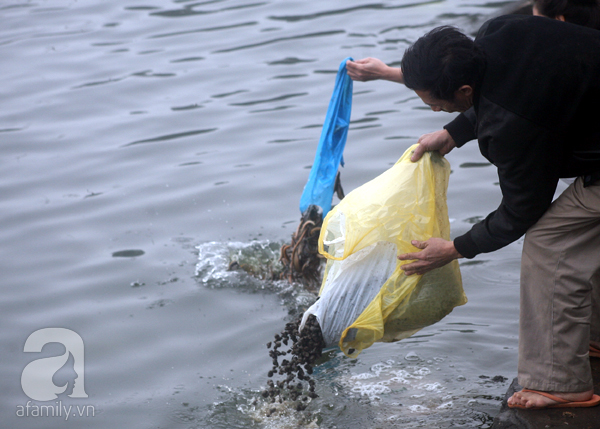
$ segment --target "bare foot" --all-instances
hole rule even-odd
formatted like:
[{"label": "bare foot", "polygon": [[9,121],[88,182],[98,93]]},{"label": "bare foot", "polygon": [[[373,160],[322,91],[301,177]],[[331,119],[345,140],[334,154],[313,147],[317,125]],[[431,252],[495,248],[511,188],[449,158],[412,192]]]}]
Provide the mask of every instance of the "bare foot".
[{"label": "bare foot", "polygon": [[[558,402],[549,398],[534,392],[525,392],[521,391],[513,394],[507,401],[510,406],[522,406],[528,408],[542,408],[557,404]],[[587,401],[591,399],[593,395],[593,390],[575,393],[567,392],[545,392],[570,402],[576,401],[578,402],[583,401]]]}]

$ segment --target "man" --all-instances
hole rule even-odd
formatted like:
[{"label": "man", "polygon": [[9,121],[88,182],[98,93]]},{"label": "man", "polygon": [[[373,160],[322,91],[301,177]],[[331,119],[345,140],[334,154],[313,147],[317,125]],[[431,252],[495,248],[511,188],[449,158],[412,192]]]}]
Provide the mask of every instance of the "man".
[{"label": "man", "polygon": [[[438,27],[420,39],[405,52],[401,65],[403,82],[435,111],[464,112],[472,108],[470,116],[460,115],[440,132],[422,138],[411,160],[417,161],[425,151],[437,150],[443,155],[477,137],[482,154],[497,167],[503,199],[499,207],[469,231],[452,242],[437,238],[413,243],[421,252],[400,255],[399,259],[412,261],[403,266],[407,275],[423,273],[461,257],[471,258],[481,253],[494,251],[516,240],[526,233],[522,256],[519,355],[519,382],[525,389],[509,398],[509,407],[538,408],[564,406],[592,406],[600,404],[600,396],[594,395],[589,360],[590,347],[600,348],[600,129],[595,125],[600,113],[600,32],[544,18],[512,15],[497,18],[485,24],[474,41],[451,27]],[[579,178],[552,204],[558,179],[568,177]]]},{"label": "man", "polygon": [[[600,0],[534,0],[532,4],[532,15],[541,16],[600,30]],[[404,78],[401,69],[388,66],[380,59],[370,58],[347,62],[347,73],[354,81],[388,80],[392,82],[404,84]],[[420,138],[425,141],[440,138],[449,138],[446,130],[426,134]],[[461,115],[472,122],[475,127],[475,119],[473,109],[469,110]]]},{"label": "man", "polygon": [[[600,30],[600,0],[533,0],[531,7],[531,13],[536,16],[541,16]],[[353,80],[363,82],[375,80],[385,80],[398,83],[404,83],[401,69],[388,66],[382,61],[376,58],[367,57],[363,59],[347,62],[347,70],[348,74]]]}]

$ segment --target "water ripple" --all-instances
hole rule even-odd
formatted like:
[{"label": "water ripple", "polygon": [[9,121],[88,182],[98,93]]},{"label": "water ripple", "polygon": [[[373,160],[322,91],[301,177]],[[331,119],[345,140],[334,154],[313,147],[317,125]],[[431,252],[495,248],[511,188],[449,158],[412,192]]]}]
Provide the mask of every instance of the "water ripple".
[{"label": "water ripple", "polygon": [[303,78],[308,76],[308,74],[292,74],[288,75],[282,75],[274,76],[270,79],[288,79]]},{"label": "water ripple", "polygon": [[0,7],[0,11],[3,11],[11,9],[22,8],[28,8],[37,6],[34,4],[12,4],[14,5],[9,5]]},{"label": "water ripple", "polygon": [[391,10],[409,8],[437,3],[441,3],[441,0],[429,0],[431,1],[418,2],[394,6],[387,6],[383,3],[369,4],[347,8],[341,9],[324,11],[306,15],[276,16],[269,16],[269,19],[286,21],[289,22],[293,22],[316,19],[326,16],[336,15],[340,15],[362,10]]},{"label": "water ripple", "polygon": [[212,95],[211,98],[223,98],[238,94],[248,92],[248,90],[239,90],[235,91],[226,93]]},{"label": "water ripple", "polygon": [[277,43],[284,41],[303,39],[317,37],[336,35],[345,33],[345,30],[333,30],[331,31],[326,31],[294,36],[284,37],[277,38],[261,42],[225,49],[217,50],[212,53],[224,53],[247,49]]},{"label": "water ripple", "polygon": [[134,11],[141,11],[154,10],[159,9],[158,7],[150,6],[134,6],[130,7],[126,7],[124,8],[125,10]]},{"label": "water ripple", "polygon": [[125,79],[125,77],[121,77],[119,78],[110,78],[105,80],[86,83],[72,87],[71,89],[79,89],[83,88],[96,86],[101,85],[118,82]]},{"label": "water ripple", "polygon": [[308,93],[296,93],[294,94],[289,94],[276,97],[268,99],[251,101],[247,102],[239,103],[232,103],[229,105],[234,106],[250,106],[258,104],[269,103],[278,101],[282,101],[287,99],[292,98],[308,95]]},{"label": "water ripple", "polygon": [[266,5],[268,3],[265,2],[234,6],[215,10],[195,10],[194,8],[200,5],[204,6],[204,5],[212,3],[220,3],[222,0],[213,1],[193,4],[184,6],[182,9],[175,9],[158,12],[153,12],[149,15],[171,18],[186,17],[197,15],[203,15],[216,13],[226,11],[236,10],[257,7]]},{"label": "water ripple", "polygon": [[[405,25],[389,27],[384,29],[379,32],[380,34],[384,34],[393,31],[402,31],[408,29],[412,29],[429,28],[431,24],[427,23],[421,23],[423,24],[409,25]],[[396,65],[399,66],[399,64]]]},{"label": "water ripple", "polygon": [[287,105],[283,106],[279,106],[267,109],[252,110],[247,113],[256,113],[273,112],[278,111],[285,110],[296,107],[295,105]]},{"label": "water ripple", "polygon": [[206,58],[202,57],[185,57],[187,58],[183,58],[175,60],[172,60],[169,62],[173,63],[177,63],[195,61],[203,60]]},{"label": "water ripple", "polygon": [[217,130],[219,128],[212,128],[208,129],[195,130],[184,132],[165,135],[153,138],[135,141],[122,146],[122,147],[126,147],[146,143],[151,143],[171,140],[201,134],[212,132]]},{"label": "water ripple", "polygon": [[374,118],[365,118],[354,120],[353,119],[350,123],[351,125],[355,125],[370,122],[377,121],[380,119],[378,118],[372,117]]},{"label": "water ripple", "polygon": [[112,257],[135,257],[140,256],[145,254],[146,253],[142,250],[138,249],[131,249],[127,250],[117,251],[112,253]]},{"label": "water ripple", "polygon": [[266,63],[269,65],[294,65],[300,63],[316,62],[315,61],[317,60],[309,59],[301,59],[294,57],[286,57],[285,59],[268,62]]},{"label": "water ripple", "polygon": [[292,143],[294,142],[310,140],[311,139],[275,139],[277,140],[273,140],[267,141],[267,144],[281,144]]},{"label": "water ripple", "polygon": [[251,22],[246,22],[229,25],[197,29],[182,31],[167,33],[159,34],[151,36],[147,39],[155,39],[169,37],[198,33],[225,30],[243,27],[248,26],[258,25],[258,22],[254,21],[249,21]]},{"label": "water ripple", "polygon": [[153,73],[152,70],[148,70],[140,72],[134,73],[133,72],[132,76],[143,77],[172,77],[177,75],[174,73]]},{"label": "water ripple", "polygon": [[205,106],[199,105],[195,103],[195,104],[188,105],[184,106],[180,106],[172,107],[171,110],[174,111],[183,111],[196,109],[204,107]]},{"label": "water ripple", "polygon": [[145,70],[143,71],[130,74],[132,75],[122,77],[110,78],[103,80],[85,83],[73,87],[70,89],[78,89],[119,82],[131,76],[148,78],[159,77],[157,78],[171,77],[178,76],[174,73],[153,73],[152,70]]}]

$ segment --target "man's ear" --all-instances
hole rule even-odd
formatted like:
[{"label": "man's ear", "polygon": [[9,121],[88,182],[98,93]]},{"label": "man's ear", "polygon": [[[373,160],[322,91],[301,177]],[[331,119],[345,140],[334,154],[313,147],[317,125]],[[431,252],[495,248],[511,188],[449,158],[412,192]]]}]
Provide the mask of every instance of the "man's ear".
[{"label": "man's ear", "polygon": [[557,20],[564,22],[566,21],[564,15],[558,15],[554,18]]},{"label": "man's ear", "polygon": [[473,95],[473,88],[469,85],[462,85],[457,91],[461,93],[463,95],[467,97],[469,97]]}]

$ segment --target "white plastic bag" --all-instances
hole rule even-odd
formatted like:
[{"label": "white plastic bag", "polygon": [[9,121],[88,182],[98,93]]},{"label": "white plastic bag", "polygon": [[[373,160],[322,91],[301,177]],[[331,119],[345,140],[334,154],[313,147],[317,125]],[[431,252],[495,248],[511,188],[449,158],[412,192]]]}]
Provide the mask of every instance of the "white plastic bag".
[{"label": "white plastic bag", "polygon": [[351,192],[328,214],[323,223],[319,240],[319,250],[328,260],[318,300],[305,312],[301,328],[310,314],[314,314],[319,322],[327,346],[338,345],[345,354],[353,357],[377,341],[395,341],[405,338],[445,317],[454,307],[466,303],[457,260],[426,274],[406,276],[400,267],[409,262],[397,260],[397,254],[417,251],[410,240],[424,241],[432,237],[440,237],[448,240],[450,230],[446,201],[446,193],[450,170],[449,163],[436,152],[428,152],[417,162],[409,161],[414,147],[409,148],[394,166],[376,178]]}]

